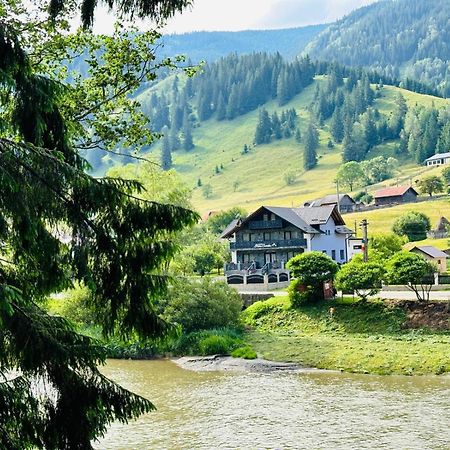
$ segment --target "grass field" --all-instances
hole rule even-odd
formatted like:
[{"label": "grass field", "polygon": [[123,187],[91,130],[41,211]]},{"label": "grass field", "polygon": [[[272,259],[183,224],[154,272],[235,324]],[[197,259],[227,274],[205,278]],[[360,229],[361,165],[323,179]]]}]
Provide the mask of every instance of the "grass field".
[{"label": "grass field", "polygon": [[[267,301],[254,304],[243,313],[245,322],[253,330],[248,332],[246,339],[259,354],[270,360],[297,362],[306,367],[314,367],[362,373],[419,375],[450,372],[450,333],[425,330],[405,330],[401,327],[406,318],[405,311],[399,307],[389,306],[378,300],[365,304],[348,299],[319,303],[315,305],[304,306],[298,310],[290,309],[288,297],[278,297]],[[328,309],[332,306],[336,307],[334,317],[330,319]]]},{"label": "grass field", "polygon": [[[444,196],[437,200],[433,200],[421,202],[404,204],[388,208],[382,208],[366,212],[361,212],[346,214],[343,217],[348,226],[355,230],[355,224],[358,225],[362,219],[367,219],[369,223],[369,235],[388,233],[392,232],[392,227],[396,219],[401,215],[410,211],[417,211],[425,213],[429,217],[431,221],[432,228],[434,228],[441,216],[450,218],[450,197]],[[429,239],[411,244],[410,242],[406,247],[411,247],[411,245],[432,245],[442,249],[450,248],[449,239]],[[358,234],[360,232],[357,226]]]},{"label": "grass field", "polygon": [[[258,111],[254,111],[231,121],[223,121],[219,122],[214,119],[202,123],[193,133],[196,146],[191,152],[178,151],[173,154],[174,166],[188,186],[193,188],[193,204],[201,213],[211,210],[225,209],[234,206],[241,206],[249,210],[261,205],[298,206],[307,200],[317,198],[335,192],[335,174],[342,161],[340,144],[331,150],[326,147],[330,137],[327,123],[320,133],[319,163],[315,169],[307,172],[303,171],[303,144],[299,144],[292,138],[254,147],[245,155],[241,154],[244,144],[252,145],[258,117]],[[410,106],[417,104],[441,106],[448,105],[449,101],[407,91],[396,87],[385,86],[382,91],[382,96],[376,100],[374,106],[387,115],[392,109],[396,95],[400,91]],[[317,83],[324,83],[323,77],[317,77],[316,81],[285,106],[279,107],[275,101],[266,104],[265,107],[270,113],[294,107],[299,115],[299,127],[304,134],[309,118],[308,106],[311,104]],[[394,179],[386,181],[382,185],[411,182],[426,173],[433,173],[436,169],[431,170],[416,165],[408,160],[402,160]],[[371,150],[369,157],[394,154],[396,143],[391,142]],[[298,179],[294,184],[287,186],[283,176],[288,171],[295,170]],[[209,198],[204,197],[202,188],[197,188],[197,182],[200,178],[203,185],[211,185],[212,192]],[[224,167],[220,174],[215,173],[215,166]],[[369,186],[369,192],[378,189],[381,185]]]}]

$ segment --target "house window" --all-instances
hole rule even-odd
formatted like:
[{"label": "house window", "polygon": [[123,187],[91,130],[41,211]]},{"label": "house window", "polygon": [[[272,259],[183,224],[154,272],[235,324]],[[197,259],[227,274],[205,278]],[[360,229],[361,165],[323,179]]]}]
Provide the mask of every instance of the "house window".
[{"label": "house window", "polygon": [[286,240],[290,240],[292,239],[291,235],[292,237],[291,231],[284,231],[284,239]]},{"label": "house window", "polygon": [[243,263],[249,263],[250,261],[250,254],[243,253],[245,254],[242,255]]},{"label": "house window", "polygon": [[336,258],[336,250],[332,250],[331,255],[332,258],[335,262]]},{"label": "house window", "polygon": [[268,221],[268,214],[264,214],[263,217],[263,221]]},{"label": "house window", "polygon": [[276,217],[274,213],[272,213],[271,216],[271,221],[275,221],[276,219]]},{"label": "house window", "polygon": [[296,254],[295,252],[287,252],[287,261],[288,261],[293,258]]},{"label": "house window", "polygon": [[271,233],[269,232],[264,232],[263,236],[263,240],[266,241],[270,241],[271,239]]},{"label": "house window", "polygon": [[345,253],[343,249],[341,249],[340,252],[340,259],[343,260],[345,259]]}]

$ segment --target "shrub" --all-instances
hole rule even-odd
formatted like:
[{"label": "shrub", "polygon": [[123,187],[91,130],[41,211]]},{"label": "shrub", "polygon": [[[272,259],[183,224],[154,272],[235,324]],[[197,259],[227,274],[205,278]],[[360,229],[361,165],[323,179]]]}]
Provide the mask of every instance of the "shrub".
[{"label": "shrub", "polygon": [[208,355],[221,354],[230,354],[237,343],[234,339],[229,337],[223,336],[212,335],[204,338],[198,342],[198,346],[199,350],[199,354],[204,356]]},{"label": "shrub", "polygon": [[336,284],[337,288],[347,292],[349,291],[353,291],[364,301],[366,301],[368,297],[376,294],[381,288],[381,284],[384,273],[384,268],[379,264],[372,262],[363,262],[357,259],[355,259],[346,264],[341,268],[336,277]]},{"label": "shrub", "polygon": [[243,305],[242,299],[236,291],[225,283],[212,281],[208,277],[201,280],[196,280],[182,279],[175,282],[170,288],[165,298],[159,302],[158,306],[164,318],[170,321],[181,325],[183,332],[188,333],[194,331],[225,327],[234,325],[238,323],[238,319]]},{"label": "shrub", "polygon": [[[323,253],[317,252],[304,253],[293,258],[287,263],[287,267],[292,271],[295,278],[298,279],[292,282],[289,291],[292,305],[299,304],[309,301],[315,301],[323,299],[324,295],[323,290],[323,283],[333,279],[338,269],[337,263]],[[298,288],[302,285],[307,286],[305,292],[299,292]]]},{"label": "shrub", "polygon": [[234,350],[242,346],[243,342],[238,331],[231,329],[220,329],[216,330],[211,330],[199,331],[181,335],[179,338],[166,347],[166,351],[175,355],[200,355],[223,354],[229,354]]},{"label": "shrub", "polygon": [[56,310],[53,312],[64,317],[69,320],[78,324],[83,324],[88,325],[96,323],[96,318],[98,314],[94,310],[92,306],[92,295],[90,291],[86,286],[78,285],[73,289],[65,291],[60,299],[56,300],[52,303],[57,305]]},{"label": "shrub", "polygon": [[246,347],[242,347],[238,348],[231,353],[232,358],[240,358],[249,360],[252,359],[256,359],[257,357],[257,353],[249,346],[244,346]]},{"label": "shrub", "polygon": [[414,211],[410,211],[403,215],[398,218],[395,222],[393,226],[393,230],[397,235],[402,236],[407,236],[410,242],[417,241],[426,239],[427,231],[430,231],[431,227],[430,219],[423,213]]},{"label": "shrub", "polygon": [[300,279],[296,279],[291,282],[288,288],[288,294],[291,304],[292,308],[297,308],[306,303],[313,301],[314,295],[314,291],[310,288],[300,292],[301,287],[305,285],[303,283]]}]

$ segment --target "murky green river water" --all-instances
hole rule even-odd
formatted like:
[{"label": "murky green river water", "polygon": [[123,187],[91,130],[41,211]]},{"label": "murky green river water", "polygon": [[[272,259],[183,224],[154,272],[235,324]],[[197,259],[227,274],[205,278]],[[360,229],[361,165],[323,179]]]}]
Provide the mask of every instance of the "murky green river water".
[{"label": "murky green river water", "polygon": [[99,449],[332,449],[352,450],[373,449],[405,450],[450,449],[450,377],[387,377],[330,373],[251,373],[195,372],[183,370],[170,361],[110,361],[102,371],[120,384],[152,400],[159,410],[126,425],[114,424],[104,439],[94,445]]}]

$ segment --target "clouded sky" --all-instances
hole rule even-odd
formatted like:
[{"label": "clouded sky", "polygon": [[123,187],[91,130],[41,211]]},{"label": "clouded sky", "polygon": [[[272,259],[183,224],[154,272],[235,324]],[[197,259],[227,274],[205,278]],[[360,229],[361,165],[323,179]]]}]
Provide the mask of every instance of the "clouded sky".
[{"label": "clouded sky", "polygon": [[[329,22],[333,21],[347,14],[357,8],[372,3],[377,0],[194,0],[194,4],[191,10],[187,10],[168,21],[165,32],[176,33],[205,30],[225,30],[234,31],[246,29],[266,29],[294,27]],[[96,30],[100,32],[106,32],[110,27],[112,20],[103,10],[99,12],[96,22]]]}]

